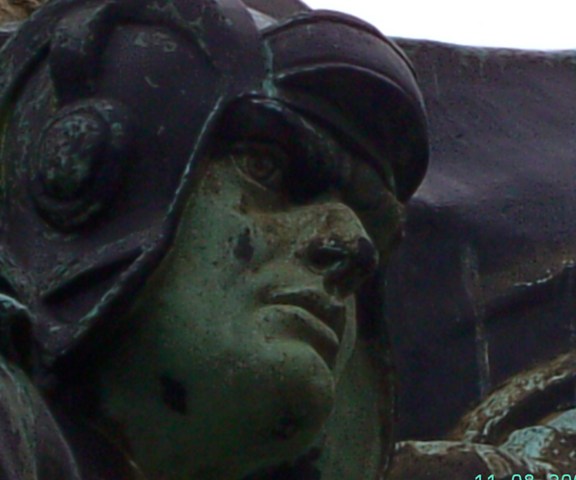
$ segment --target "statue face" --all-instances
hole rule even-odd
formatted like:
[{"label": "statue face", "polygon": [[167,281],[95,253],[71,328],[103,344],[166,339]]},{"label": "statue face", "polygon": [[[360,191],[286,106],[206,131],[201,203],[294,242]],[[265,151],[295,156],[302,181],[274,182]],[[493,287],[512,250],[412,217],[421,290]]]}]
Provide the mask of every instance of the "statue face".
[{"label": "statue face", "polygon": [[[106,361],[101,370],[104,412],[121,426],[137,463],[150,478],[239,478],[258,469],[296,458],[315,442],[332,410],[337,383],[354,347],[356,336],[356,308],[354,292],[375,269],[379,259],[372,240],[352,206],[345,203],[346,191],[358,188],[352,182],[338,189],[326,183],[316,191],[299,192],[298,178],[305,180],[309,166],[301,159],[293,159],[279,147],[260,143],[239,145],[221,157],[208,159],[196,172],[198,181],[185,208],[173,247],[147,284],[128,321],[134,330]],[[341,164],[342,176],[355,167]],[[378,176],[364,165],[364,175]]]}]

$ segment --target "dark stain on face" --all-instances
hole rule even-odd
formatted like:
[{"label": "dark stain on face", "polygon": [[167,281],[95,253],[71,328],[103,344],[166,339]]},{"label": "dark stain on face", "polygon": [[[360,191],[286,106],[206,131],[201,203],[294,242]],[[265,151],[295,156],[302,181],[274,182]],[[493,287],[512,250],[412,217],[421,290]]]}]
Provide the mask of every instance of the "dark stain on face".
[{"label": "dark stain on face", "polygon": [[178,413],[184,415],[187,413],[187,391],[184,385],[180,382],[166,375],[161,375],[160,380],[162,388],[162,400],[169,408]]},{"label": "dark stain on face", "polygon": [[235,257],[239,260],[243,261],[247,263],[251,261],[253,257],[254,253],[254,248],[252,244],[251,232],[249,228],[246,228],[243,233],[238,236],[236,244],[233,252]]}]

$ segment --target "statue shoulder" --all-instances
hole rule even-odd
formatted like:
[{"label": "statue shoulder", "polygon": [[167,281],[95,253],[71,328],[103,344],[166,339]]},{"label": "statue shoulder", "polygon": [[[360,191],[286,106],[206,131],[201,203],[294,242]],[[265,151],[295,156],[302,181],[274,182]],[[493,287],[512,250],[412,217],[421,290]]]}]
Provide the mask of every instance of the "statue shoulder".
[{"label": "statue shoulder", "polygon": [[80,480],[80,475],[72,454],[64,437],[45,402],[26,374],[0,356],[0,477],[4,480],[47,480],[57,478],[64,480]]}]

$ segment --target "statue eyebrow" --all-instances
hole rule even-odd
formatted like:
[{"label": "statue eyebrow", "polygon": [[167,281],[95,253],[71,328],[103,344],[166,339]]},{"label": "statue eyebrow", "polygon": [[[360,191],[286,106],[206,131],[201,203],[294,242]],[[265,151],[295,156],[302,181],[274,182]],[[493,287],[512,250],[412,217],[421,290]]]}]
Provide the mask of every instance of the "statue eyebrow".
[{"label": "statue eyebrow", "polygon": [[315,122],[310,122],[304,117],[298,115],[298,121],[294,122],[293,127],[298,131],[302,133],[306,140],[306,153],[303,157],[310,167],[318,173],[322,173],[330,185],[341,189],[350,187],[353,180],[353,173],[356,169],[354,163],[361,162],[377,179],[383,190],[387,190],[386,183],[363,154],[344,144],[340,141],[336,132]]},{"label": "statue eyebrow", "polygon": [[280,141],[280,146],[286,149],[290,158],[288,166],[290,188],[296,196],[304,200],[322,192],[331,187],[342,188],[346,182],[350,169],[347,165],[351,157],[344,154],[345,149],[334,140],[332,133],[307,121],[299,115],[291,115],[283,119],[290,123],[291,138],[272,138]]},{"label": "statue eyebrow", "polygon": [[272,137],[288,150],[300,154],[302,158],[311,163],[316,160],[314,166],[316,170],[326,169],[326,167],[335,167],[334,163],[344,158],[343,153],[348,150],[335,139],[335,133],[324,127],[318,124],[318,122],[307,118],[299,112],[292,111],[290,108],[282,112],[281,120],[286,126],[291,138],[286,138],[288,135],[276,135]]},{"label": "statue eyebrow", "polygon": [[[290,159],[287,165],[287,173],[286,186],[296,201],[306,201],[331,188],[335,188],[349,199],[351,208],[363,207],[367,204],[376,204],[381,195],[376,192],[390,191],[385,181],[370,162],[365,154],[343,143],[336,132],[318,121],[291,109],[279,109],[275,127],[280,127],[269,130],[261,141],[274,143],[287,152]],[[364,172],[359,177],[358,172]],[[363,185],[366,180],[369,184]],[[369,186],[368,190],[363,189]]]},{"label": "statue eyebrow", "polygon": [[331,187],[342,189],[350,184],[355,162],[361,162],[367,164],[382,183],[382,188],[389,190],[386,180],[379,174],[369,153],[357,146],[348,142],[345,134],[332,127],[329,121],[305,109],[296,107],[288,102],[278,99],[251,97],[238,102],[229,113],[221,131],[221,142],[218,142],[226,154],[230,152],[230,146],[257,144],[275,145],[285,152],[289,158],[286,164],[287,186],[297,199],[305,200]]}]

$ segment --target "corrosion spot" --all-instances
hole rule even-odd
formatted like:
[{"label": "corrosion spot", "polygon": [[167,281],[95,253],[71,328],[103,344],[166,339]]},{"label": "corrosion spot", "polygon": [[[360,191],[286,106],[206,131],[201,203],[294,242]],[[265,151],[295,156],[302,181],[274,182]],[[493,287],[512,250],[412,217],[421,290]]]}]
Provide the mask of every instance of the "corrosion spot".
[{"label": "corrosion spot", "polygon": [[184,385],[179,381],[175,380],[167,375],[163,375],[160,377],[160,381],[162,388],[162,400],[172,410],[183,415],[187,414],[187,391]]},{"label": "corrosion spot", "polygon": [[237,242],[233,252],[236,258],[240,260],[245,262],[249,262],[252,260],[254,252],[254,248],[251,241],[251,234],[250,229],[246,228],[243,233],[238,236]]}]

